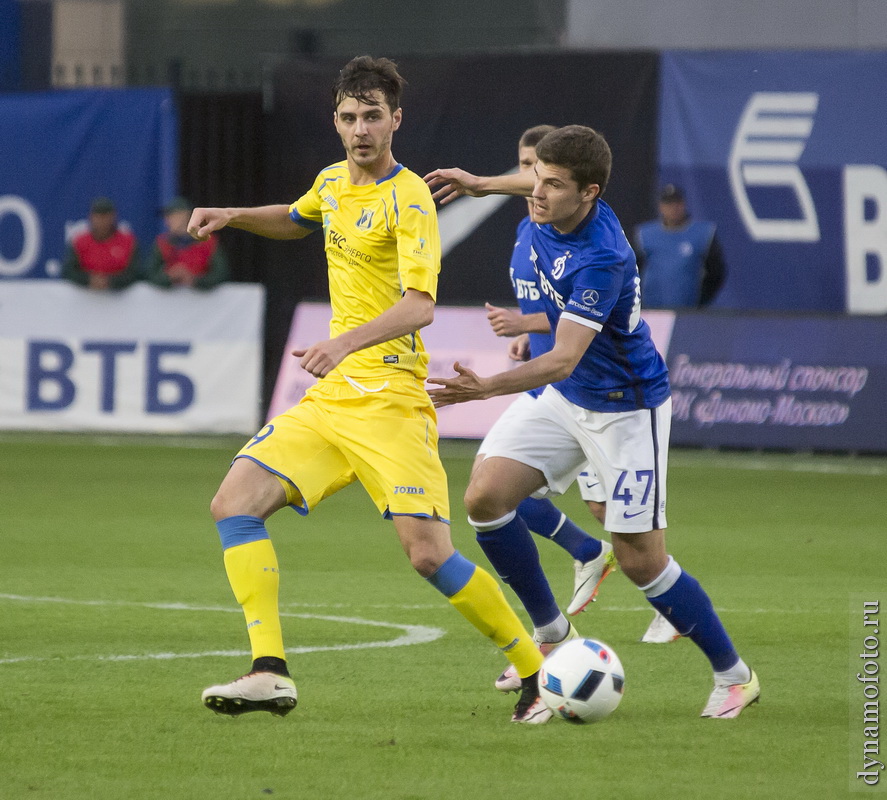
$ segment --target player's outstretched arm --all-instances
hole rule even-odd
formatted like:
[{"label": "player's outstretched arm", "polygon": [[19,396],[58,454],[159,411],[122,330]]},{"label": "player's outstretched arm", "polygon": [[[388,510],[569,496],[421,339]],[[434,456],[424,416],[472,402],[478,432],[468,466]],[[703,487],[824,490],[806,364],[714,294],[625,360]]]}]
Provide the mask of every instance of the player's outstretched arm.
[{"label": "player's outstretched arm", "polygon": [[596,330],[576,322],[561,319],[557,327],[555,344],[552,350],[513,369],[487,377],[481,377],[457,363],[453,366],[458,375],[452,378],[428,378],[428,382],[441,386],[428,390],[436,408],[437,407],[515,393],[541,387],[567,378],[575,368],[596,334]]},{"label": "player's outstretched arm", "polygon": [[244,208],[195,208],[188,225],[188,233],[194,238],[202,241],[208,239],[210,234],[225,227],[231,227],[243,230],[272,239],[299,239],[309,234],[310,230],[293,222],[289,215],[289,207],[285,205],[271,205],[262,207]]},{"label": "player's outstretched arm", "polygon": [[432,197],[442,205],[446,205],[461,196],[481,197],[490,194],[501,194],[521,196],[531,196],[535,180],[533,172],[521,172],[509,173],[497,176],[479,177],[459,168],[435,169],[423,178],[432,190]]},{"label": "player's outstretched arm", "polygon": [[304,350],[293,350],[291,355],[300,358],[300,366],[316,377],[324,377],[351,353],[416,332],[433,321],[435,303],[431,295],[419,290],[407,289],[400,300],[377,317],[332,339],[321,341]]}]

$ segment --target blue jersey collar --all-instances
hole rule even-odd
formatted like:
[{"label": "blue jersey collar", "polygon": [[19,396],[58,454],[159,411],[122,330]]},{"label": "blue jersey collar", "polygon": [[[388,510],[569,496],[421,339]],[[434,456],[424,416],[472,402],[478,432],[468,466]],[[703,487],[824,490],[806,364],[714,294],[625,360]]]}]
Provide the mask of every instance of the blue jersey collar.
[{"label": "blue jersey collar", "polygon": [[552,223],[547,223],[545,227],[549,228],[552,233],[558,237],[571,237],[581,235],[585,228],[593,222],[599,214],[599,200],[596,199],[592,207],[587,214],[573,230],[565,234],[558,231]]},{"label": "blue jersey collar", "polygon": [[398,163],[392,170],[389,174],[375,182],[377,186],[391,179],[395,176],[404,168],[402,164]]}]

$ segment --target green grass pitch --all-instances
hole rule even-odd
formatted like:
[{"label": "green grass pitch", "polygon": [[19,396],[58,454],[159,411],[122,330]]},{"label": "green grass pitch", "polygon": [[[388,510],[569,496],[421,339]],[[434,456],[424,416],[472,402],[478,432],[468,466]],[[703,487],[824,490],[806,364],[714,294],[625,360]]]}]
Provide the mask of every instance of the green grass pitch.
[{"label": "green grass pitch", "polygon": [[[611,718],[594,725],[517,726],[508,721],[515,697],[497,694],[491,683],[507,662],[407,565],[390,524],[379,519],[362,489],[352,485],[305,519],[283,510],[269,524],[282,566],[281,608],[300,705],[285,720],[260,713],[232,719],[214,715],[199,703],[203,686],[239,676],[249,664],[243,620],[227,585],[208,503],[239,441],[226,438],[194,439],[4,434],[0,444],[0,798],[65,800],[309,798],[371,800],[566,798],[833,798],[847,796],[851,784],[849,658],[852,648],[851,597],[884,589],[886,458],[673,452],[669,478],[669,550],[708,589],[743,657],[759,671],[762,701],[731,722],[699,719],[710,688],[710,667],[689,641],[657,646],[637,642],[653,614],[638,591],[619,573],[607,580],[597,603],[576,619],[580,632],[609,642],[626,669],[626,697]],[[487,565],[465,521],[461,500],[475,446],[450,441],[442,447],[450,479],[454,541],[468,557]],[[565,605],[571,588],[572,561],[552,543],[538,541],[556,595]],[[596,527],[573,489],[558,505],[592,531]]]}]

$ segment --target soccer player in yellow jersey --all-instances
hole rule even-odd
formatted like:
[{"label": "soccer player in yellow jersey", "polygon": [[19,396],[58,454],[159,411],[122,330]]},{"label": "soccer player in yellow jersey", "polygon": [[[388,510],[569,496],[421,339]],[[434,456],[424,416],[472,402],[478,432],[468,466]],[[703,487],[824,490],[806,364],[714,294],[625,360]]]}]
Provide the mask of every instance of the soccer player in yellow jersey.
[{"label": "soccer player in yellow jersey", "polygon": [[399,164],[391,154],[392,136],[401,124],[400,96],[404,82],[392,61],[361,56],[346,64],[333,88],[334,122],[347,158],[321,171],[310,190],[293,204],[246,208],[196,208],[188,231],[199,240],[228,225],[275,239],[299,239],[316,230],[323,230],[333,312],[329,338],[294,354],[303,368],[319,379],[299,404],[273,419],[239,451],[210,506],[222,541],[226,571],[235,596],[244,609],[253,660],[251,672],[230,683],[210,687],[202,693],[206,706],[229,716],[262,709],[283,716],[296,705],[297,693],[287,665],[278,612],[279,568],[264,520],[287,504],[304,516],[325,497],[359,479],[384,518],[391,520],[413,568],[449,599],[452,605],[506,654],[523,681],[512,721],[539,724],[552,716],[538,698],[537,674],[543,657],[491,576],[456,552],[450,538],[447,479],[439,458],[435,411],[424,386],[428,358],[418,331],[432,321],[441,256],[436,210],[424,180]]}]

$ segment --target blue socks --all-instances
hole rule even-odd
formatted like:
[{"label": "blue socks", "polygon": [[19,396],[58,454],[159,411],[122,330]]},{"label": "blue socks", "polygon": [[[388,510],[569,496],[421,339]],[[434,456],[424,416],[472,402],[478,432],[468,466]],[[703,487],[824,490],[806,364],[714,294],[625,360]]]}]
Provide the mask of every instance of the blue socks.
[{"label": "blue socks", "polygon": [[469,523],[476,529],[478,542],[495,570],[502,580],[512,588],[522,603],[536,628],[540,628],[556,620],[561,614],[540,563],[538,552],[524,520],[514,511],[500,519],[482,524],[469,519]]},{"label": "blue socks", "polygon": [[599,556],[602,550],[601,541],[591,536],[566,517],[549,499],[527,498],[518,507],[517,512],[524,520],[530,531],[550,539],[569,553],[576,561],[587,562]]},{"label": "blue socks", "polygon": [[441,565],[435,573],[426,579],[445,596],[449,598],[461,591],[467,584],[476,570],[476,565],[469,561],[457,551],[456,551]]},{"label": "blue socks", "polygon": [[668,566],[653,582],[641,588],[650,603],[683,635],[691,639],[707,656],[715,672],[725,672],[738,664],[739,657],[707,594],[695,578],[683,571],[673,558],[669,557]]},{"label": "blue socks", "polygon": [[252,516],[241,515],[224,518],[215,523],[219,534],[223,550],[250,542],[270,538],[263,519]]}]

